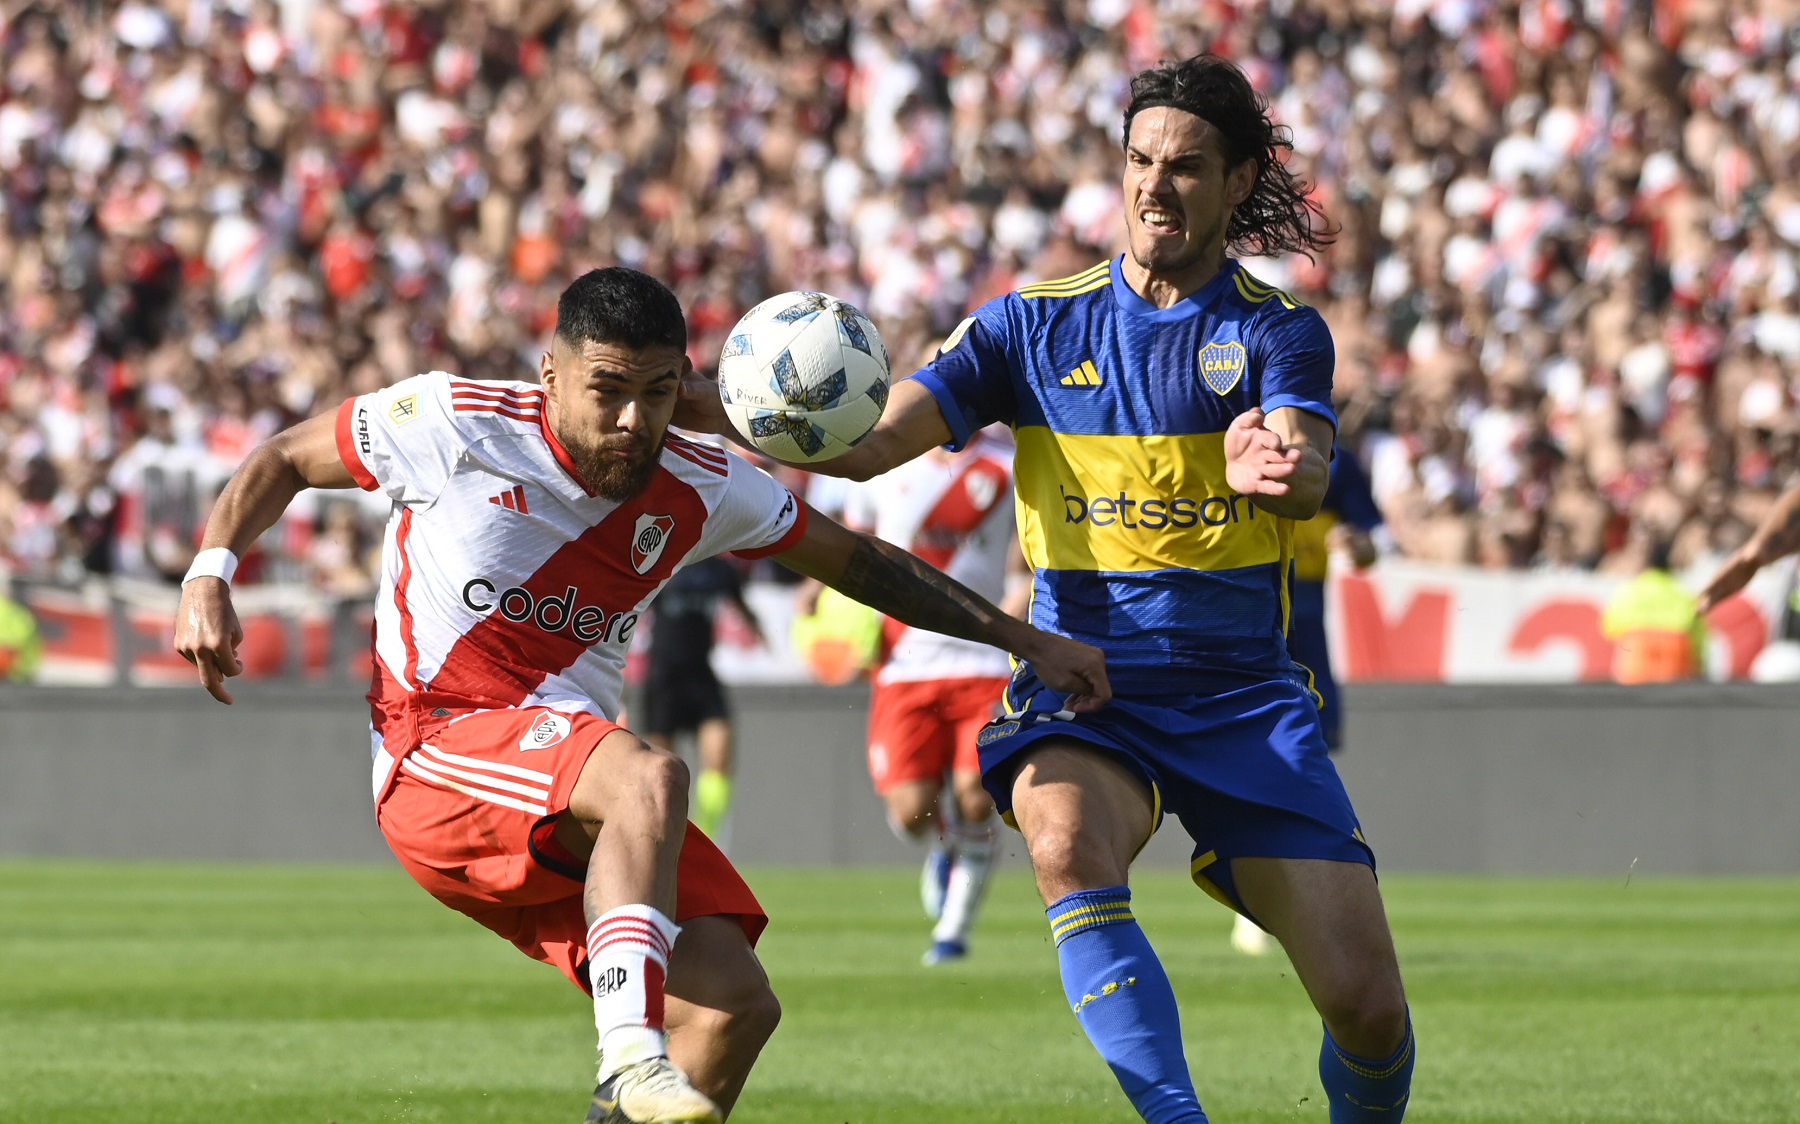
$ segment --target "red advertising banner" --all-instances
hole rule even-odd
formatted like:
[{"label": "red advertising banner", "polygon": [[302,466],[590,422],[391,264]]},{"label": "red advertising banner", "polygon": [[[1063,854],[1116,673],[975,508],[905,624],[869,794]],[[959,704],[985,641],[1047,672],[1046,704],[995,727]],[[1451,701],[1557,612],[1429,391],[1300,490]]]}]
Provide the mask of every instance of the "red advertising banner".
[{"label": "red advertising banner", "polygon": [[[1327,586],[1327,619],[1337,676],[1347,682],[1558,682],[1603,681],[1610,677],[1614,645],[1602,634],[1601,618],[1609,600],[1626,579],[1581,572],[1517,572],[1435,567],[1385,560],[1369,571],[1336,575]],[[1791,584],[1791,566],[1769,568],[1743,593],[1719,606],[1707,619],[1710,630],[1707,672],[1714,679],[1746,679],[1756,658],[1774,637]],[[1695,575],[1689,586],[1697,588],[1706,575]]]}]

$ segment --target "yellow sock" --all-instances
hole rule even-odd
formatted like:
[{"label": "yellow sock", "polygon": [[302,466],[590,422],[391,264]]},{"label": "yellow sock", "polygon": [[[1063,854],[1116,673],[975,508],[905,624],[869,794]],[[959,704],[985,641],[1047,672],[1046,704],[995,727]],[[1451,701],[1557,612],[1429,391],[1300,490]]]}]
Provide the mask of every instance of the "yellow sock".
[{"label": "yellow sock", "polygon": [[730,776],[718,770],[707,769],[702,771],[698,779],[695,796],[694,821],[706,835],[714,836],[729,810],[732,796],[733,782]]}]

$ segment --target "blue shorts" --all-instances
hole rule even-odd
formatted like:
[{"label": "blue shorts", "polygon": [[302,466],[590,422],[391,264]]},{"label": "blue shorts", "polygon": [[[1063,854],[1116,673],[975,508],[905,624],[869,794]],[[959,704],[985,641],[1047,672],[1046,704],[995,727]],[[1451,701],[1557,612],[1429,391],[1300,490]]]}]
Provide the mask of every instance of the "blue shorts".
[{"label": "blue shorts", "polygon": [[1315,698],[1300,681],[1268,679],[1210,695],[1134,695],[1114,698],[1098,712],[1079,715],[1063,710],[1063,695],[1046,687],[1022,664],[1007,694],[1009,713],[987,725],[978,737],[984,785],[1010,823],[1013,779],[1034,745],[1046,738],[1070,738],[1102,751],[1134,771],[1150,788],[1155,803],[1154,832],[1165,813],[1175,813],[1195,845],[1190,869],[1195,884],[1231,908],[1244,913],[1231,872],[1231,860],[1240,857],[1305,858],[1376,864],[1342,783],[1328,756]]},{"label": "blue shorts", "polygon": [[1342,746],[1342,713],[1341,698],[1331,664],[1325,626],[1325,588],[1322,582],[1298,580],[1292,584],[1292,606],[1287,641],[1294,662],[1311,671],[1313,688],[1322,700],[1320,713],[1323,732],[1328,748],[1335,753]]}]

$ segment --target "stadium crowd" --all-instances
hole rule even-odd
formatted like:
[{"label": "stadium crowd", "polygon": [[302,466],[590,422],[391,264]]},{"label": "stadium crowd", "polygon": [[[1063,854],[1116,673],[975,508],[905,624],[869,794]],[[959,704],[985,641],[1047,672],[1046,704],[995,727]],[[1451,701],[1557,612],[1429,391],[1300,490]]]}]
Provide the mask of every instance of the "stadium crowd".
[{"label": "stadium crowd", "polygon": [[[860,0],[848,5],[802,0],[1,0],[0,209],[0,564],[21,576],[69,582],[98,571],[172,580],[186,568],[210,495],[256,441],[343,398],[434,367],[482,378],[531,378],[562,287],[586,268],[619,261],[667,279],[690,312],[694,362],[709,367],[739,313],[783,289],[821,288],[863,305],[883,329],[900,366],[925,354],[974,304],[1030,280],[1067,275],[1120,248],[1120,113],[1130,73],[1156,61],[1211,49],[1241,61],[1293,134],[1293,158],[1340,232],[1325,256],[1248,264],[1325,312],[1337,339],[1344,445],[1365,458],[1397,552],[1442,563],[1635,570],[1657,539],[1690,564],[1734,548],[1800,462],[1793,402],[1800,385],[1800,6],[1789,0],[1072,0]],[[290,519],[260,572],[363,592],[382,509],[335,498]]]}]

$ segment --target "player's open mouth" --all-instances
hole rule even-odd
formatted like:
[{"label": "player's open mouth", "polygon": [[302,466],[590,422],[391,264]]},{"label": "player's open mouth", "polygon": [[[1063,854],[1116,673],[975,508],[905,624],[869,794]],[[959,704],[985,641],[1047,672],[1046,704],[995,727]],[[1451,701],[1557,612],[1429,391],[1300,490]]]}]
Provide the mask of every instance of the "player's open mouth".
[{"label": "player's open mouth", "polygon": [[1183,225],[1180,217],[1171,211],[1155,207],[1150,207],[1139,211],[1139,219],[1143,226],[1154,234],[1166,236],[1180,233]]}]

